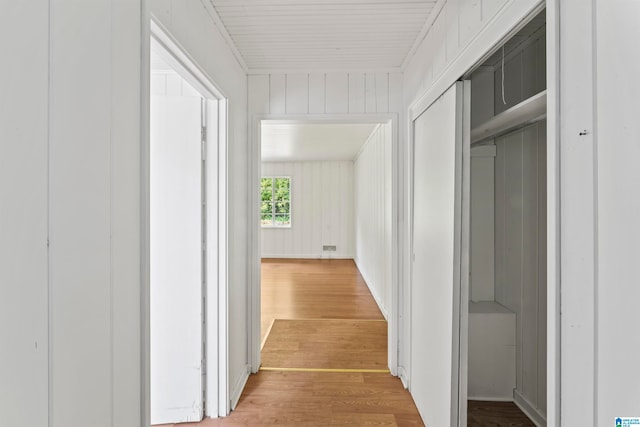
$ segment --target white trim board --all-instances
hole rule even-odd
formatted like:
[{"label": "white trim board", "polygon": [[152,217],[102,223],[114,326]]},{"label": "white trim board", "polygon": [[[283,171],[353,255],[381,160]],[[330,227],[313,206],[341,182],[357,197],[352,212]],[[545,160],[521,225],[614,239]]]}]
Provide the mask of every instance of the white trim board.
[{"label": "white trim board", "polygon": [[312,254],[264,254],[260,257],[263,259],[316,259],[320,260],[333,259],[352,259],[354,258],[352,254],[347,254],[332,252],[326,252],[328,253]]},{"label": "white trim board", "polygon": [[251,371],[249,365],[246,365],[245,371],[238,379],[231,390],[230,396],[230,400],[229,402],[231,410],[235,410],[243,391],[246,384],[249,378]]}]

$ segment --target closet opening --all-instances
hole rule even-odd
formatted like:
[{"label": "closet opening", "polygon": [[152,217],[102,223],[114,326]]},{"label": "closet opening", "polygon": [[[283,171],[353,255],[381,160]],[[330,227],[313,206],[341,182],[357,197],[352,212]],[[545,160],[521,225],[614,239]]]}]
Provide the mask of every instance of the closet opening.
[{"label": "closet opening", "polygon": [[546,321],[547,317],[546,232],[546,20],[544,9],[464,78],[471,80],[470,189],[468,347],[468,425],[484,425],[500,419],[526,415],[522,425],[546,425]]}]

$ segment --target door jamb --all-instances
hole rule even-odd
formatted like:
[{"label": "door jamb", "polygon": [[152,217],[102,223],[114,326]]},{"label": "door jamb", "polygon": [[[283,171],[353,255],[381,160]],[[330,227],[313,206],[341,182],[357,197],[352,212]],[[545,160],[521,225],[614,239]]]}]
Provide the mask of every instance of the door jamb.
[{"label": "door jamb", "polygon": [[[143,123],[141,151],[142,188],[141,201],[142,243],[141,264],[142,268],[141,285],[141,417],[142,425],[149,425],[150,401],[150,327],[149,227],[150,139],[149,133],[150,75],[149,57],[152,49],[161,53],[164,60],[199,92],[207,102],[218,102],[216,131],[207,135],[205,150],[216,153],[217,163],[208,162],[209,168],[216,166],[216,174],[210,176],[206,170],[208,185],[213,178],[218,200],[208,200],[208,216],[214,212],[214,221],[208,221],[208,226],[217,232],[218,240],[215,260],[207,255],[206,270],[216,269],[216,276],[208,275],[206,304],[215,306],[218,316],[207,316],[207,327],[206,354],[212,354],[216,356],[205,361],[206,372],[218,372],[215,379],[216,387],[207,379],[204,398],[207,403],[205,415],[211,417],[225,416],[229,413],[228,360],[227,291],[228,287],[227,268],[228,239],[227,234],[227,195],[228,99],[215,83],[171,34],[153,15],[149,14],[150,19],[143,18],[143,38],[142,55],[146,62],[141,67]],[[150,39],[149,45],[143,42]],[[205,310],[205,315],[211,310]]]},{"label": "door jamb", "polygon": [[401,220],[400,203],[400,195],[402,190],[399,127],[399,118],[397,113],[382,113],[378,114],[336,114],[314,115],[253,115],[250,119],[249,133],[250,143],[249,185],[249,209],[248,222],[250,257],[248,307],[248,330],[249,368],[251,372],[256,373],[260,365],[260,287],[261,237],[259,199],[259,180],[261,176],[261,121],[275,121],[297,123],[324,123],[328,124],[343,123],[391,123],[392,129],[392,198],[392,250],[391,263],[392,275],[390,308],[388,314],[388,359],[389,369],[392,375],[398,375],[399,325],[400,315],[399,311],[400,261],[400,229],[399,224]]}]

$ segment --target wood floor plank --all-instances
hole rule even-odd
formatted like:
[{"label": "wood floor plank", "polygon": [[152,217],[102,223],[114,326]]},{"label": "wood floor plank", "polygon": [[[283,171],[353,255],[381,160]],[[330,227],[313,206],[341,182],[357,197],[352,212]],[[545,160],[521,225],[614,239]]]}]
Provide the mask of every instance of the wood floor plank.
[{"label": "wood floor plank", "polygon": [[263,340],[273,319],[375,319],[384,320],[383,316],[358,270],[353,260],[331,260],[263,259],[261,270],[261,294],[262,302],[261,335]]},{"label": "wood floor plank", "polygon": [[468,401],[468,427],[535,427],[535,425],[513,402]]},{"label": "wood floor plank", "polygon": [[[365,353],[376,352],[376,366],[382,364],[386,369],[386,323],[364,281],[351,260],[262,260],[262,322],[264,335],[274,319],[313,319],[309,322],[289,323],[289,336],[274,334],[273,343],[280,348],[283,365],[286,354],[297,353],[297,359],[287,359],[286,364],[308,363],[326,366],[359,366],[363,363],[344,364],[345,359],[367,359]],[[250,376],[236,409],[227,417],[205,420],[200,423],[177,424],[176,427],[299,426],[324,427],[334,425],[365,426],[424,426],[411,397],[398,378],[382,373],[350,372],[307,372],[261,371]],[[469,402],[469,426],[479,427],[534,426],[515,405],[491,402]],[[373,337],[362,337],[369,334],[366,327],[353,319],[376,319],[378,328]],[[336,359],[327,354],[328,349],[335,349],[343,355]],[[336,321],[336,331],[330,333],[325,326]],[[356,338],[346,338],[355,331]],[[373,341],[356,343],[355,339]]]},{"label": "wood floor plank", "polygon": [[262,351],[262,366],[273,368],[371,369],[376,370],[387,369],[387,324],[383,321],[350,320],[295,320],[275,319]]}]

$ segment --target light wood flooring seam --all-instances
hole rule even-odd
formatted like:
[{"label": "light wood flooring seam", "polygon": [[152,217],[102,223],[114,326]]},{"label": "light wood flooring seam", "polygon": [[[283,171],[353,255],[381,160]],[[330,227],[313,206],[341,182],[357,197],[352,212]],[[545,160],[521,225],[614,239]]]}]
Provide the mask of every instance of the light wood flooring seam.
[{"label": "light wood flooring seam", "polygon": [[276,367],[260,367],[260,371],[300,372],[321,372],[344,373],[390,373],[390,370],[386,369],[354,369],[332,368],[298,368]]}]

